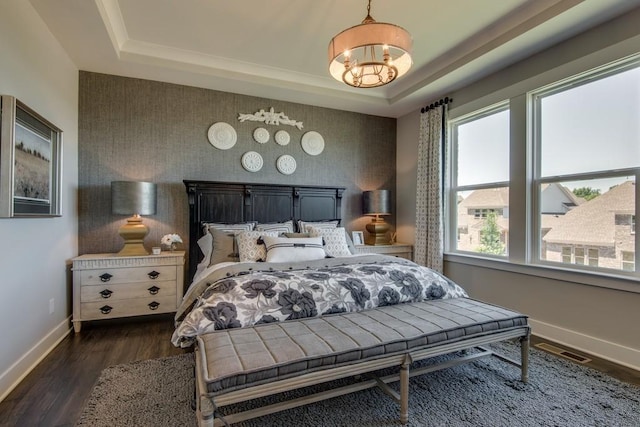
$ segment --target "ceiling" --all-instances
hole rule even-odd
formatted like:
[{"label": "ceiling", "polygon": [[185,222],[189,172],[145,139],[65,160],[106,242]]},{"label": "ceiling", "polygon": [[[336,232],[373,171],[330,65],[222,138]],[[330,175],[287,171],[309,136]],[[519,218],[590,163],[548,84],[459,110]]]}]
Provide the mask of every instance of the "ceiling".
[{"label": "ceiling", "polygon": [[382,88],[354,89],[333,79],[328,74],[328,43],[334,35],[347,28],[360,23],[366,15],[366,0],[29,0],[80,70],[162,81],[254,96],[390,117],[400,117],[467,84],[569,37],[639,6],[640,0],[372,0],[371,14],[377,21],[398,24],[413,35],[413,66],[407,75]]}]

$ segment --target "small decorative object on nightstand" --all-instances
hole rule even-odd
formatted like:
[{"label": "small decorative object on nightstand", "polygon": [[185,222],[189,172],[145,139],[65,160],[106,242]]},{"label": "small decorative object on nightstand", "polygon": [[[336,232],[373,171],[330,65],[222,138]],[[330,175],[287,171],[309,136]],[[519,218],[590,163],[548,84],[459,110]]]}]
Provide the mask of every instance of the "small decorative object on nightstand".
[{"label": "small decorative object on nightstand", "polygon": [[176,245],[183,243],[182,239],[179,235],[174,233],[175,234],[170,234],[164,235],[161,239],[161,245],[168,248],[171,252],[173,252],[179,247]]},{"label": "small decorative object on nightstand", "polygon": [[175,312],[183,297],[184,251],[174,251],[152,256],[119,256],[115,254],[86,254],[73,259],[73,322],[75,333],[80,332],[82,321],[106,319],[152,314]]},{"label": "small decorative object on nightstand", "polygon": [[356,254],[366,254],[371,253],[389,255],[404,258],[413,261],[413,246],[409,244],[395,243],[390,245],[382,245],[376,246],[372,245],[356,246]]}]

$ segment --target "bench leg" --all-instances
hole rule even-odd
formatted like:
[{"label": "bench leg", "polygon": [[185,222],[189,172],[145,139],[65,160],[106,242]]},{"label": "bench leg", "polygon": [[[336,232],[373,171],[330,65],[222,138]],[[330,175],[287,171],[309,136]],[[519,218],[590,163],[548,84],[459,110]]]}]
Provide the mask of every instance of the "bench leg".
[{"label": "bench leg", "polygon": [[210,399],[205,396],[201,396],[197,399],[198,405],[196,415],[197,415],[198,427],[213,427],[215,424],[214,411],[214,407],[213,403]]},{"label": "bench leg", "polygon": [[521,352],[521,378],[522,382],[527,383],[528,381],[528,375],[529,355],[530,339],[530,335],[528,334],[520,338]]},{"label": "bench leg", "polygon": [[406,361],[401,365],[400,372],[400,420],[402,424],[408,424],[409,384],[409,368],[410,362]]}]

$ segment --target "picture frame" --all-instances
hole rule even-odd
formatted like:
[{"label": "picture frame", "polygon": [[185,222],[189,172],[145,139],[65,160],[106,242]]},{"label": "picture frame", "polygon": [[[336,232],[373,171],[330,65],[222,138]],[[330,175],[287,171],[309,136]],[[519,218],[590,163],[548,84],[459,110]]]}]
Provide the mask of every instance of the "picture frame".
[{"label": "picture frame", "polygon": [[0,218],[21,217],[50,217],[61,216],[62,130],[57,127],[13,96],[4,95],[0,97]]},{"label": "picture frame", "polygon": [[364,233],[361,231],[353,231],[352,234],[352,238],[354,245],[359,246],[365,245],[364,244]]}]

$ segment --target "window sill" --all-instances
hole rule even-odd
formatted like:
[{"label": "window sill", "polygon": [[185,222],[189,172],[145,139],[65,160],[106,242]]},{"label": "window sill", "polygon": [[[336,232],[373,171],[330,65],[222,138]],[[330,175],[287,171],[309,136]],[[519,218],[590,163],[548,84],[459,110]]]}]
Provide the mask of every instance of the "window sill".
[{"label": "window sill", "polygon": [[457,254],[449,253],[444,255],[444,261],[454,263],[474,266],[496,270],[505,271],[521,274],[575,283],[579,284],[635,293],[640,293],[640,279],[597,272],[581,272],[562,268],[546,264],[542,265],[526,265],[513,263],[506,260],[496,259],[492,259],[464,254]]}]

